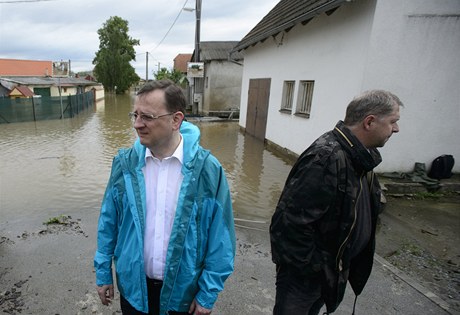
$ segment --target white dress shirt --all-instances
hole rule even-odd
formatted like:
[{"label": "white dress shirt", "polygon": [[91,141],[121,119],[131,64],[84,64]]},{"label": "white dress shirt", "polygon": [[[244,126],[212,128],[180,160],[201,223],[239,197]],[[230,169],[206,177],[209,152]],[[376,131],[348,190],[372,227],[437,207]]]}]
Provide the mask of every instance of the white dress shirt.
[{"label": "white dress shirt", "polygon": [[167,250],[174,220],[179,193],[183,178],[181,171],[183,160],[183,142],[181,136],[181,141],[172,156],[160,160],[154,157],[149,149],[146,150],[145,160],[146,164],[143,170],[145,180],[146,196],[146,217],[144,239],[144,256],[145,270],[147,277],[152,279],[163,280]]}]

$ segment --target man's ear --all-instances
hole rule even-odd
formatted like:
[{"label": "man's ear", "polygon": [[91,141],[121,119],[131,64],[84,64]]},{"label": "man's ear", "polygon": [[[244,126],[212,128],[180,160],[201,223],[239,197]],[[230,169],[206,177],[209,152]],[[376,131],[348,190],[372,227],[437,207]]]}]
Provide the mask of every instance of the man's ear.
[{"label": "man's ear", "polygon": [[372,123],[374,123],[376,119],[376,116],[374,115],[370,115],[366,116],[363,122],[363,126],[365,130],[369,130],[371,127]]},{"label": "man's ear", "polygon": [[184,120],[184,114],[182,112],[178,111],[179,112],[174,113],[173,117],[174,125],[178,127],[176,128],[179,129],[183,120]]}]

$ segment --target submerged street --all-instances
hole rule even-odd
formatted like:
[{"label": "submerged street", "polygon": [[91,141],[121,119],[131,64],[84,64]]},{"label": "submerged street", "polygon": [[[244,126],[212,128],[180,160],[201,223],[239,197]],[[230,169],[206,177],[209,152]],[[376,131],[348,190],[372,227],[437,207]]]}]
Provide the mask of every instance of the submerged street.
[{"label": "submerged street", "polygon": [[[94,284],[93,257],[96,245],[96,230],[101,200],[109,174],[112,159],[119,148],[130,146],[136,137],[128,116],[131,105],[131,95],[107,95],[104,103],[99,103],[94,111],[87,111],[71,119],[32,122],[0,125],[0,310],[10,314],[119,314],[118,298],[110,308],[101,306]],[[224,166],[232,192],[238,243],[235,269],[217,303],[213,314],[271,314],[274,301],[274,266],[271,261],[268,237],[268,225],[291,166],[289,161],[265,149],[263,143],[241,133],[237,122],[196,122],[202,133],[202,146],[210,150]],[[402,208],[390,208],[384,219],[379,239],[382,257],[375,262],[374,273],[362,296],[358,299],[357,314],[457,314],[452,305],[458,304],[458,295],[447,301],[450,291],[437,301],[393,270],[388,260],[402,261],[394,251],[400,250],[400,246],[394,246],[400,234],[411,243],[418,230],[400,229],[409,219],[421,217],[416,205],[406,205]],[[445,204],[443,215],[454,227],[449,232],[449,242],[425,233],[426,242],[437,248],[441,244],[458,244],[459,232],[455,228],[459,218],[455,206],[458,200]],[[350,314],[354,297],[348,288],[345,301],[336,314]],[[424,229],[432,232],[448,223],[443,221],[435,222],[422,216],[423,220],[413,219],[423,227],[430,223],[434,229]],[[449,257],[442,257],[442,251],[435,254],[441,259],[450,259],[453,264],[458,264],[458,246],[453,245]],[[61,219],[64,224],[52,225],[43,224],[55,218]],[[399,199],[391,199],[394,205],[403,205]],[[419,274],[413,267],[411,279]]]}]

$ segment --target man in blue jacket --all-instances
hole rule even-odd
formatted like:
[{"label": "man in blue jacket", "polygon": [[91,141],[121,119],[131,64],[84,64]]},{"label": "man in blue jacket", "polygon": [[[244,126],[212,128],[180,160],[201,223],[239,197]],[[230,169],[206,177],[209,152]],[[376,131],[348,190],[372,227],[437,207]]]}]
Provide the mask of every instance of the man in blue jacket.
[{"label": "man in blue jacket", "polygon": [[114,263],[123,314],[210,314],[219,293],[223,288],[225,279],[232,273],[235,253],[235,236],[230,192],[223,168],[214,156],[199,145],[200,136],[199,129],[190,123],[183,121],[186,101],[181,89],[168,80],[148,82],[137,94],[131,118],[139,138],[132,148],[121,150],[113,161],[111,173],[102,204],[98,227],[98,243],[94,261],[97,290],[102,303],[107,306],[114,296],[112,260]]}]

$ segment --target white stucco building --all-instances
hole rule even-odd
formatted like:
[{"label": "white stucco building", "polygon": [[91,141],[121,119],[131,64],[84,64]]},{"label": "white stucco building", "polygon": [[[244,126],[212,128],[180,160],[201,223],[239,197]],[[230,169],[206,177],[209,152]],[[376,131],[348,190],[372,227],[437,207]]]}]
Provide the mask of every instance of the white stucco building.
[{"label": "white stucco building", "polygon": [[405,105],[401,110],[400,133],[393,135],[385,147],[380,149],[384,160],[375,171],[382,172],[411,172],[416,162],[423,162],[429,168],[433,159],[442,154],[452,154],[456,160],[454,172],[460,172],[460,22],[460,0],[325,0],[319,1],[281,0],[234,48],[234,52],[244,52],[244,63],[240,111],[240,126],[249,133],[279,147],[299,155],[321,134],[333,128],[337,121],[344,118],[346,107],[353,97],[368,89],[386,89],[399,96]]},{"label": "white stucco building", "polygon": [[[241,93],[241,83],[243,68],[241,53],[234,53],[231,60],[229,57],[229,53],[238,42],[236,41],[205,41],[200,43],[200,61],[204,63],[204,77],[195,79],[196,88],[195,92],[203,98],[197,100],[200,104],[200,113],[209,116],[222,116],[224,117],[235,114],[238,118]],[[192,60],[195,56],[193,53]]]}]

